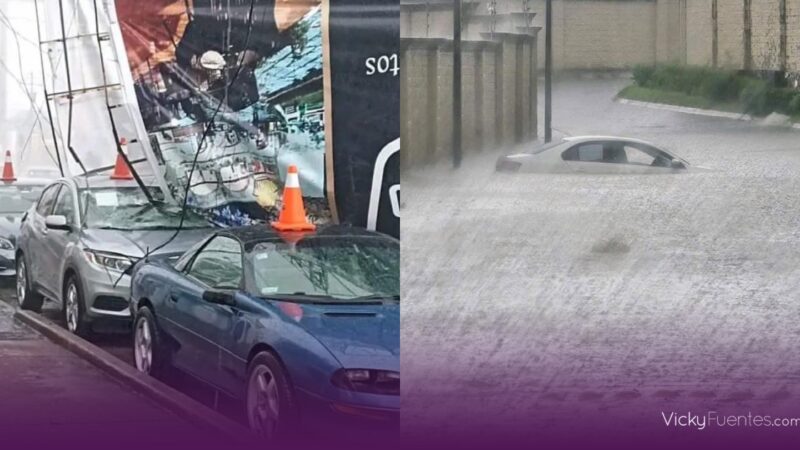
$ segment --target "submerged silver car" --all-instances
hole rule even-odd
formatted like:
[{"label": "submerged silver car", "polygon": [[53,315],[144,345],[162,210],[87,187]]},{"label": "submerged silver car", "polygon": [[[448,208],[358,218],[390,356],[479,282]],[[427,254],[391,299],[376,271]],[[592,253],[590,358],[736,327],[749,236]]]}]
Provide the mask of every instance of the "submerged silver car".
[{"label": "submerged silver car", "polygon": [[665,174],[704,170],[690,165],[687,161],[670,152],[651,143],[633,138],[601,136],[566,137],[563,140],[524,150],[520,152],[500,157],[497,162],[496,167],[497,172],[560,173],[623,174]]},{"label": "submerged silver car", "polygon": [[212,231],[211,223],[187,210],[181,232],[170,241],[181,219],[180,208],[163,203],[164,194],[157,186],[148,190],[157,203],[150,203],[138,185],[132,181],[111,180],[106,176],[62,178],[46,188],[37,203],[23,217],[15,255],[17,271],[16,295],[22,309],[40,310],[45,297],[61,303],[65,322],[69,331],[81,335],[89,334],[93,321],[104,318],[130,320],[129,300],[130,278],[124,272],[139,258],[150,252],[154,258],[177,257]]}]

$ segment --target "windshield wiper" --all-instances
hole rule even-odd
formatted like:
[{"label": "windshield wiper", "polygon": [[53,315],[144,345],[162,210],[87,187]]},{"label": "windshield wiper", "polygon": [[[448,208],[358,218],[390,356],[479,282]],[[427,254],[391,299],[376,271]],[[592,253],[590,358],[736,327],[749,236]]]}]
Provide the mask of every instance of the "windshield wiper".
[{"label": "windshield wiper", "polygon": [[348,298],[335,297],[330,295],[322,294],[317,294],[295,293],[290,294],[286,293],[278,293],[269,295],[258,295],[259,298],[278,301],[287,301],[299,303],[318,304],[342,304],[375,305],[380,305],[383,298],[370,298],[366,297]]},{"label": "windshield wiper", "polygon": [[356,301],[369,301],[373,300],[388,301],[386,300],[400,302],[400,295],[398,294],[389,295],[383,294],[372,294],[370,295],[355,297],[347,300]]}]

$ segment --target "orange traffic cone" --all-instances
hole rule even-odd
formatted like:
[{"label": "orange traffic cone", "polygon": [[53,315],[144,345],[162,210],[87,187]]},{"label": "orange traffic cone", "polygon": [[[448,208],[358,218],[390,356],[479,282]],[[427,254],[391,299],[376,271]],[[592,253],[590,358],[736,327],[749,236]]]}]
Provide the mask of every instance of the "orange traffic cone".
[{"label": "orange traffic cone", "polygon": [[10,151],[7,151],[5,157],[5,161],[3,169],[2,176],[1,180],[6,183],[9,183],[17,180],[16,179],[14,172],[12,159]]},{"label": "orange traffic cone", "polygon": [[297,167],[294,165],[289,166],[283,194],[283,205],[277,222],[272,222],[272,227],[279,231],[312,231],[316,229],[316,226],[307,220],[302,197]]},{"label": "orange traffic cone", "polygon": [[[121,155],[118,154],[116,159],[115,166],[110,178],[116,180],[129,180],[133,179],[130,169]],[[122,148],[123,152],[127,154],[127,141],[125,138],[121,138],[119,143]]]}]

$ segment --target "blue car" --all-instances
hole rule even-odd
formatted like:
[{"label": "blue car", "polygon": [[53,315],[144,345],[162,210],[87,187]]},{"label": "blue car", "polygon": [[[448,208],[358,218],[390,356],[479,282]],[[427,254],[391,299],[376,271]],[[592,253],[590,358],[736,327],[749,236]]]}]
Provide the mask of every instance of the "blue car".
[{"label": "blue car", "polygon": [[280,438],[312,418],[316,422],[338,419],[380,425],[399,422],[400,388],[399,244],[396,239],[374,232],[338,225],[320,227],[316,232],[281,234],[264,225],[220,230],[192,247],[177,261],[158,260],[142,261],[132,269],[130,308],[134,318],[134,354],[137,370],[157,377],[174,367],[243,402],[249,426],[258,435],[266,439]]}]

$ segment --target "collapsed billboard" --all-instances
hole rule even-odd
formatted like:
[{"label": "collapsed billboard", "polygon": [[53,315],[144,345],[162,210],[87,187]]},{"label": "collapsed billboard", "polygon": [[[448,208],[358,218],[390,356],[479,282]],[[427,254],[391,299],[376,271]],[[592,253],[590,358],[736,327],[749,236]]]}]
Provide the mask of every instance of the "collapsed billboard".
[{"label": "collapsed billboard", "polygon": [[316,222],[340,221],[399,235],[399,85],[397,51],[399,44],[399,5],[397,1],[243,0],[116,0],[116,10],[139,109],[153,156],[163,170],[164,180],[176,199],[188,195],[187,204],[212,216],[219,222],[238,225],[277,217],[283,183],[289,165],[297,165],[309,217]]}]

